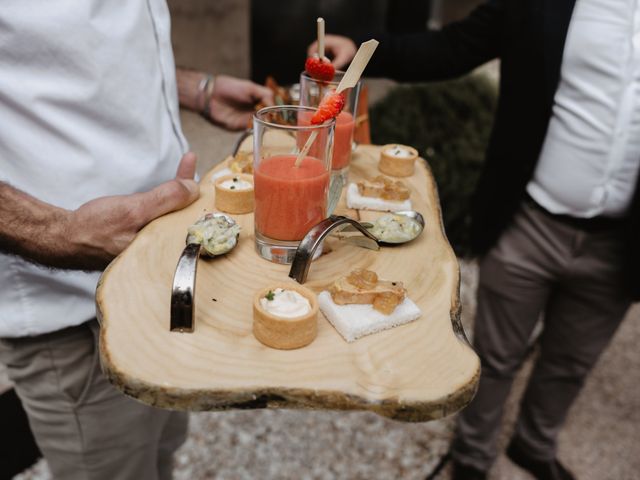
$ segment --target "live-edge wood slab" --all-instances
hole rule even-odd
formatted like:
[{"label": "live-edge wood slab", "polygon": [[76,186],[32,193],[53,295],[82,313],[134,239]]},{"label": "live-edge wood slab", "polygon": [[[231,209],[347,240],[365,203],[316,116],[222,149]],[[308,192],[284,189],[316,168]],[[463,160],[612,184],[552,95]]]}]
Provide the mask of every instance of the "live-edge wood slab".
[{"label": "live-edge wood slab", "polygon": [[[100,350],[103,366],[110,381],[128,395],[153,406],[185,410],[221,410],[239,408],[288,408],[366,410],[403,421],[425,421],[443,417],[462,409],[474,396],[479,376],[479,360],[467,342],[460,322],[459,267],[455,256],[444,235],[435,182],[424,161],[419,161],[414,176],[404,180],[410,184],[413,207],[424,215],[426,228],[420,238],[403,246],[370,251],[336,240],[329,242],[330,250],[312,264],[306,285],[318,293],[330,285],[334,279],[357,267],[375,270],[381,278],[404,281],[409,296],[423,310],[420,320],[347,344],[320,313],[318,338],[306,348],[284,352],[263,346],[252,334],[252,297],[257,289],[288,279],[289,266],[277,265],[260,258],[254,250],[253,214],[234,215],[242,228],[238,246],[226,256],[199,261],[196,289],[195,330],[192,334],[169,332],[170,297],[173,273],[184,245],[187,227],[203,214],[214,210],[214,191],[211,175],[224,167],[224,163],[202,178],[200,199],[185,209],[162,217],[149,224],[103,274],[96,295],[98,316],[102,323]],[[351,180],[377,175],[378,146],[359,146],[351,162]],[[365,220],[376,218],[381,213],[347,210],[343,196],[337,212]]]}]

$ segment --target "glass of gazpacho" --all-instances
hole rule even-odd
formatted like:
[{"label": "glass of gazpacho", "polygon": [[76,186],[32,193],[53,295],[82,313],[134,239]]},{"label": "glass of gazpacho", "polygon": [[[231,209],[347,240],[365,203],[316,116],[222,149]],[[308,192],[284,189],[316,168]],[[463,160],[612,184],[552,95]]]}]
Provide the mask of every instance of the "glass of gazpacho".
[{"label": "glass of gazpacho", "polygon": [[[332,175],[342,175],[343,184],[347,186],[349,164],[352,152],[353,136],[357,106],[361,82],[359,81],[355,87],[344,92],[346,96],[346,102],[343,110],[336,119],[335,135],[332,162]],[[333,81],[327,82],[312,78],[306,72],[302,72],[300,78],[300,105],[306,106],[317,107],[326,93],[336,89],[345,72],[336,71]],[[310,116],[302,114],[301,119],[304,124],[310,124]]]},{"label": "glass of gazpacho", "polygon": [[[316,108],[300,106],[275,106],[261,109],[254,115],[254,155],[255,231],[256,249],[261,256],[276,263],[292,263],[299,242],[312,227],[327,217],[327,200],[331,168],[331,157],[334,139],[335,119],[320,125],[306,124],[300,120],[304,116],[312,116]],[[315,138],[305,156],[299,154],[312,134]]]}]

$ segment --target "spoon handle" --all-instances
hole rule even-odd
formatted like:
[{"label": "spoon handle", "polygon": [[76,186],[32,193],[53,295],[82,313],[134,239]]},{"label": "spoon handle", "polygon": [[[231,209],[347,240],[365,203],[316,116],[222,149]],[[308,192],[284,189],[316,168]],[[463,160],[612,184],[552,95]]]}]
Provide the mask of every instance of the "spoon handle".
[{"label": "spoon handle", "polygon": [[231,155],[234,157],[236,156],[240,149],[244,140],[253,135],[253,128],[248,128],[239,136],[234,144]]},{"label": "spoon handle", "polygon": [[344,185],[344,181],[341,175],[333,175],[330,182],[328,198],[327,207],[327,215],[332,215],[341,197],[342,191]]},{"label": "spoon handle", "polygon": [[289,277],[293,278],[301,284],[305,282],[315,251],[326,237],[333,231],[337,229],[342,228],[347,224],[352,226],[361,233],[363,237],[357,246],[365,247],[374,250],[379,250],[378,242],[376,238],[356,221],[350,218],[342,216],[331,215],[313,227],[300,242],[295,254],[289,273]]},{"label": "spoon handle", "polygon": [[197,261],[200,255],[201,245],[194,243],[189,243],[183,251],[176,268],[173,281],[171,300],[170,331],[193,332],[194,328],[194,316],[195,284],[197,268]]},{"label": "spoon handle", "polygon": [[[374,224],[370,222],[357,222],[363,227],[367,229],[369,229],[373,228]],[[359,231],[358,229],[351,225],[347,225],[343,230],[345,232],[354,232]]]}]

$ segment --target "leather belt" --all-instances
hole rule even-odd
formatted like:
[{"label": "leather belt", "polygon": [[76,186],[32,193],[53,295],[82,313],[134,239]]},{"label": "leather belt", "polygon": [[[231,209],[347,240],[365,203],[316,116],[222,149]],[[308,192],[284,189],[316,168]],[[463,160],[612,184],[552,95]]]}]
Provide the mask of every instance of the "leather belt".
[{"label": "leather belt", "polygon": [[627,218],[618,218],[599,216],[588,218],[582,218],[564,214],[557,214],[550,212],[539,204],[527,193],[525,199],[525,203],[549,217],[559,222],[564,224],[586,232],[592,233],[610,231],[616,231],[624,228]]}]

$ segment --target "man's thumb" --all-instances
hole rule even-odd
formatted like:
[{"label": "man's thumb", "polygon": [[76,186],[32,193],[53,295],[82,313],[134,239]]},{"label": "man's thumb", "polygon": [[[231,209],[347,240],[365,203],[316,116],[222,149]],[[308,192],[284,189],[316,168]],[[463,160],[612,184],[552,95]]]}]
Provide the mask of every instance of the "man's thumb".
[{"label": "man's thumb", "polygon": [[170,212],[181,209],[187,206],[197,199],[200,193],[198,184],[193,179],[195,174],[196,160],[196,156],[193,152],[189,152],[182,157],[177,171],[175,179],[161,184],[147,192],[137,194],[139,203],[139,207],[142,213],[143,220],[145,224],[158,217]]},{"label": "man's thumb", "polygon": [[196,171],[197,157],[194,152],[188,152],[182,157],[178,167],[175,179],[185,187],[189,191],[190,199],[187,204],[189,204],[199,197],[199,187],[194,180]]},{"label": "man's thumb", "polygon": [[197,156],[192,152],[187,152],[181,159],[177,171],[176,175],[176,179],[186,179],[193,180],[195,175],[196,170]]}]

